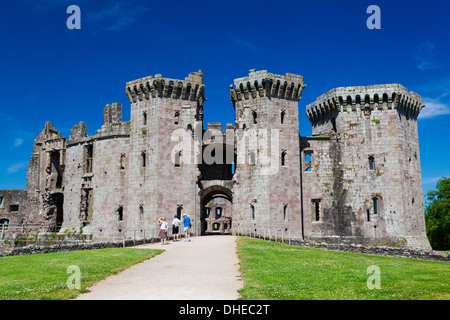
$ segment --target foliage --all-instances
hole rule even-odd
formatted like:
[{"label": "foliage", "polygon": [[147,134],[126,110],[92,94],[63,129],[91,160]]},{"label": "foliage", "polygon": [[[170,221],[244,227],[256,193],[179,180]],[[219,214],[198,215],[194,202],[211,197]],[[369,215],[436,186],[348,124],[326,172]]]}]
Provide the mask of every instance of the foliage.
[{"label": "foliage", "polygon": [[450,250],[450,177],[443,177],[437,181],[436,190],[428,191],[425,210],[426,230],[428,238],[433,249],[438,250]]}]

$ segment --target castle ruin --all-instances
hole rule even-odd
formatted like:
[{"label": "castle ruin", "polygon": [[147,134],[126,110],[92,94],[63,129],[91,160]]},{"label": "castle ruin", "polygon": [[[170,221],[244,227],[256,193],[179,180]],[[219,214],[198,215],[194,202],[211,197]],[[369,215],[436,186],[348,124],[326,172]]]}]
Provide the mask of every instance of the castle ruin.
[{"label": "castle ruin", "polygon": [[[154,226],[159,216],[164,216],[169,220],[186,212],[192,219],[192,233],[199,236],[210,233],[235,233],[250,229],[274,228],[301,240],[340,243],[397,246],[409,248],[430,249],[425,229],[417,121],[418,114],[423,107],[420,96],[398,84],[347,87],[330,90],[305,107],[312,126],[312,137],[299,136],[298,104],[305,86],[302,76],[293,74],[279,75],[251,69],[247,76],[236,79],[230,87],[230,98],[235,110],[235,125],[227,123],[224,131],[220,123],[203,124],[203,105],[206,100],[202,71],[190,73],[183,81],[155,75],[128,82],[125,91],[131,105],[131,121],[123,121],[121,103],[107,104],[104,110],[104,123],[94,136],[88,136],[84,121],[74,126],[68,138],[63,137],[49,121],[35,140],[28,168],[26,197],[22,196],[22,221],[39,225],[42,232],[57,232],[80,227],[95,241],[120,239],[125,230],[144,230]],[[2,211],[0,205],[0,219],[10,219],[11,213]]]}]

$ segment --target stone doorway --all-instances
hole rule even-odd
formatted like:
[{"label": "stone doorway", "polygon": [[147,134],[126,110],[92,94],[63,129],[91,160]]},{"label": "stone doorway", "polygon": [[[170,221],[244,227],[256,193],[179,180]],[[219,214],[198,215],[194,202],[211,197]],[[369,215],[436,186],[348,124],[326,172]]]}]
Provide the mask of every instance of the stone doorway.
[{"label": "stone doorway", "polygon": [[201,235],[214,234],[232,234],[232,199],[230,190],[219,186],[209,187],[208,190],[204,190],[201,203]]}]

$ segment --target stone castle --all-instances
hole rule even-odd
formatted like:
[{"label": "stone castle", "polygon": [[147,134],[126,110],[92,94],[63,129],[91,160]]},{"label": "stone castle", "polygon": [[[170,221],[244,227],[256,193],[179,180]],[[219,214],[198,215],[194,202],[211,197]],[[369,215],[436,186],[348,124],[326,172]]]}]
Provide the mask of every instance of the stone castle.
[{"label": "stone castle", "polygon": [[27,172],[27,190],[0,191],[0,218],[3,222],[39,224],[41,231],[56,232],[80,227],[95,241],[121,239],[123,232],[131,230],[141,232],[154,226],[158,217],[164,216],[169,220],[186,212],[192,219],[192,233],[198,236],[214,232],[240,234],[254,230],[277,230],[296,239],[319,242],[397,246],[411,248],[430,249],[425,229],[417,121],[418,114],[423,107],[420,96],[398,84],[363,86],[337,88],[323,94],[305,108],[312,125],[312,137],[299,136],[298,104],[305,86],[302,76],[293,74],[279,75],[263,71],[250,70],[248,76],[236,79],[230,87],[230,98],[235,110],[235,125],[229,123],[223,131],[220,123],[209,123],[203,127],[203,105],[206,100],[202,71],[190,73],[184,80],[165,78],[158,74],[126,83],[126,93],[131,105],[131,121],[123,121],[121,103],[107,104],[104,110],[104,123],[94,136],[88,136],[84,121],[72,128],[69,138],[63,137],[49,121],[35,140]]}]

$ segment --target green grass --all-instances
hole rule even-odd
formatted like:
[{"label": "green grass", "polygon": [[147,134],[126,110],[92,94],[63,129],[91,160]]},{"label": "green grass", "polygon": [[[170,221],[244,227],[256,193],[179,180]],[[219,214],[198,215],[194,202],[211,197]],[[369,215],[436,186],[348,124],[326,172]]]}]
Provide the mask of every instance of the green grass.
[{"label": "green grass", "polygon": [[[238,249],[244,286],[241,290],[241,297],[245,300],[271,299],[290,300],[306,300],[310,299],[323,300],[419,300],[450,299],[450,264],[444,262],[426,261],[417,259],[359,254],[296,246],[243,237],[239,237],[238,242]],[[370,290],[367,286],[367,280],[373,273],[367,273],[367,268],[372,265],[380,267],[380,289],[374,289]]]},{"label": "green grass", "polygon": [[[155,256],[164,250],[121,248],[104,249],[39,254],[5,257],[0,258],[0,300],[34,300],[67,299],[74,298],[81,293],[87,292],[86,288],[110,275],[117,273],[132,265],[143,261]],[[79,266],[81,273],[81,289],[68,289],[67,282],[72,273],[67,273],[67,268],[72,265]]]}]

